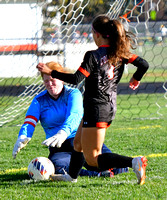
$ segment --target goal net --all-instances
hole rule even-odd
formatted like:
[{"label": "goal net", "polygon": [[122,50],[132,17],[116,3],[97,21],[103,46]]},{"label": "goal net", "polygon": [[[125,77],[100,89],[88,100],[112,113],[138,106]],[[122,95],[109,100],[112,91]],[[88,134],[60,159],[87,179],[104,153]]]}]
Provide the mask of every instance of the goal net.
[{"label": "goal net", "polygon": [[[124,75],[118,87],[118,97],[117,102],[118,108],[117,115],[120,119],[149,118],[158,118],[167,116],[167,53],[167,36],[165,36],[165,26],[167,29],[167,5],[164,0],[82,0],[53,0],[48,1],[40,0],[0,0],[0,7],[1,26],[0,37],[0,126],[7,125],[20,125],[24,120],[24,116],[34,96],[45,89],[36,68],[37,62],[44,62],[55,61],[70,69],[73,73],[80,66],[85,52],[97,48],[94,43],[91,32],[91,23],[94,17],[100,14],[106,14],[112,18],[120,18],[124,24],[126,29],[128,29],[137,35],[138,39],[137,45],[138,47],[134,52],[148,61],[150,66],[149,70],[142,80],[140,87],[135,92],[128,88],[128,83],[135,69],[130,65],[126,66]],[[78,87],[83,92],[84,90],[82,82]]]}]

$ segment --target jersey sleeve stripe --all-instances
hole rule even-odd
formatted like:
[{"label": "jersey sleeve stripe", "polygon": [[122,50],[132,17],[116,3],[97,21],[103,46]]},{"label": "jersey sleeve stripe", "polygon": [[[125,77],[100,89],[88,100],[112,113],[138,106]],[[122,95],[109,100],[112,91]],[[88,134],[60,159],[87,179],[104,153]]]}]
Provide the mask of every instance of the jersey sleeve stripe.
[{"label": "jersey sleeve stripe", "polygon": [[103,128],[107,128],[108,127],[108,123],[106,122],[97,122],[96,125],[96,127]]},{"label": "jersey sleeve stripe", "polygon": [[80,66],[78,70],[81,72],[81,73],[87,77],[91,74],[90,73],[81,67]]},{"label": "jersey sleeve stripe", "polygon": [[135,59],[139,56],[135,54],[131,55],[133,56],[128,60],[128,63],[131,63],[135,60],[137,60]]},{"label": "jersey sleeve stripe", "polygon": [[29,121],[25,121],[24,124],[29,124],[33,126],[35,129],[36,124],[34,124],[34,123]]},{"label": "jersey sleeve stripe", "polygon": [[33,126],[34,128],[36,126],[37,122],[37,118],[33,116],[29,115],[25,117],[27,118],[25,119],[24,124],[29,124]]},{"label": "jersey sleeve stripe", "polygon": [[26,119],[29,118],[35,120],[37,122],[38,121],[37,118],[31,115],[27,115],[26,118]]}]

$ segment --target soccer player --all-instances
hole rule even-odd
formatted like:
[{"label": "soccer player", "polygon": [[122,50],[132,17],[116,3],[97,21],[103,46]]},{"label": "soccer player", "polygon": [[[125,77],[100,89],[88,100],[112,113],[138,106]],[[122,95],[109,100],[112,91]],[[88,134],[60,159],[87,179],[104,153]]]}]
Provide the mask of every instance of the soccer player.
[{"label": "soccer player", "polygon": [[97,167],[102,171],[112,168],[119,168],[128,167],[132,168],[136,174],[139,184],[143,185],[145,182],[145,173],[147,162],[146,164],[147,159],[143,156],[134,158],[112,153],[106,153],[102,154],[101,150],[105,137],[106,130],[110,125],[115,116],[116,106],[117,86],[122,76],[124,69],[124,65],[130,63],[137,67],[137,69],[130,81],[130,88],[134,90],[139,86],[141,79],[149,67],[147,61],[140,57],[130,52],[130,49],[133,48],[133,39],[134,35],[130,32],[126,32],[122,24],[119,20],[112,20],[108,17],[104,15],[100,15],[93,20],[92,27],[92,31],[94,40],[99,49],[86,52],[83,62],[77,71],[73,74],[62,73],[48,68],[45,64],[41,63],[37,65],[38,70],[51,76],[72,84],[77,84],[85,78],[84,107],[84,115],[80,127],[83,127],[78,130],[74,140],[74,147],[75,151],[72,155],[69,171],[69,174],[52,177],[56,180],[61,180],[75,182],[77,181],[77,177],[84,162],[84,158],[89,165]]},{"label": "soccer player", "polygon": [[[17,153],[30,141],[33,135],[37,122],[40,120],[42,126],[45,132],[46,136],[46,140],[42,142],[42,144],[48,146],[50,151],[49,158],[53,163],[55,167],[55,173],[62,174],[66,171],[69,172],[69,167],[71,155],[73,151],[73,140],[79,125],[83,116],[83,105],[82,94],[78,89],[69,87],[64,85],[63,81],[53,78],[49,75],[41,73],[46,90],[37,95],[33,100],[26,114],[25,120],[20,130],[18,138],[13,150],[13,157],[16,158]],[[101,173],[98,168],[93,168],[86,163],[84,165],[88,170],[81,169],[80,176],[108,176],[112,177],[115,173],[116,174],[128,171],[128,168],[108,170]],[[54,69],[63,72],[64,70],[62,66],[53,62],[51,62],[46,64],[50,69]],[[105,152],[112,152],[103,144],[102,151]]]},{"label": "soccer player", "polygon": [[165,41],[165,39],[167,35],[167,27],[166,29],[165,25],[162,24],[160,27],[160,29],[162,37],[162,41],[166,42]]}]

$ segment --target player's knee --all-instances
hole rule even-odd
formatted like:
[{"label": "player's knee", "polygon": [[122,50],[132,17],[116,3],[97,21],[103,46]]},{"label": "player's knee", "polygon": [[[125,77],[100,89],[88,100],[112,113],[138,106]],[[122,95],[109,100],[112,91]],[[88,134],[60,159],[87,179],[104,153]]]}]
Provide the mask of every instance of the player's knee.
[{"label": "player's knee", "polygon": [[97,158],[92,156],[85,156],[85,159],[88,165],[90,166],[97,167]]}]

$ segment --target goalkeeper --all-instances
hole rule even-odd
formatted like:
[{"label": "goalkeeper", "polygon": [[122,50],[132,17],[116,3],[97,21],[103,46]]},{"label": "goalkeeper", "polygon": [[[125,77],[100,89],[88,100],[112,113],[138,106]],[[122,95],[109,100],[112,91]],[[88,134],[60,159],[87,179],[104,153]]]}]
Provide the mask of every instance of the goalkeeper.
[{"label": "goalkeeper", "polygon": [[[51,76],[41,73],[46,90],[37,95],[33,100],[26,114],[25,120],[20,130],[19,135],[13,150],[13,158],[16,158],[17,153],[26,146],[26,145],[31,139],[37,123],[40,120],[42,126],[45,132],[46,136],[46,140],[41,143],[49,148],[50,153],[48,158],[52,161],[55,167],[55,173],[60,174],[64,174],[64,171],[69,171],[69,167],[70,163],[71,155],[74,149],[73,146],[73,141],[77,130],[83,116],[83,102],[81,93],[78,89],[69,87],[64,85],[63,81],[51,77]],[[89,170],[82,169],[79,176],[112,176],[119,173],[128,171],[128,168],[120,168],[101,172],[96,168],[88,166],[85,162],[85,168]],[[56,70],[60,72],[64,72],[63,66],[53,62],[51,62],[46,65],[52,70]],[[102,151],[106,153],[112,152],[103,144]]]}]

